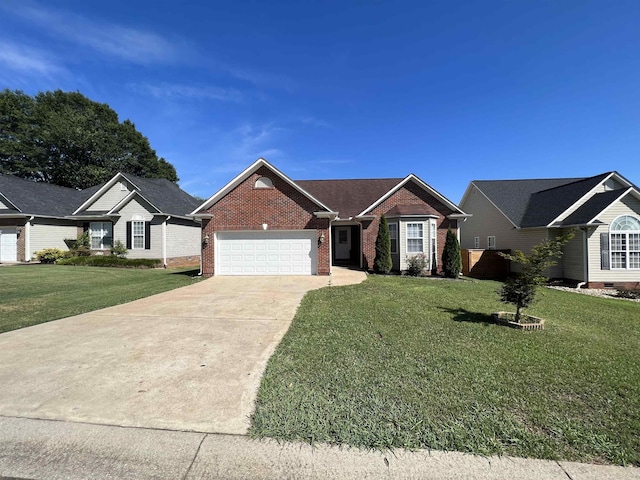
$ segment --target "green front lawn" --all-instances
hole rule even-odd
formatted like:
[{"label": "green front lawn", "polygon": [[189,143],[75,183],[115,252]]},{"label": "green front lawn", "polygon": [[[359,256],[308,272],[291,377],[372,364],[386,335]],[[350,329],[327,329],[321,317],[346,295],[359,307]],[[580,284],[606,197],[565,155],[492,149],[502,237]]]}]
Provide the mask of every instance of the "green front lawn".
[{"label": "green front lawn", "polygon": [[367,448],[406,447],[555,459],[624,464],[640,464],[640,303],[541,289],[538,302],[528,312],[548,320],[544,331],[525,332],[490,323],[490,312],[511,309],[498,301],[498,283],[386,277],[371,277],[361,285],[312,291],[306,296],[287,334],[270,360],[259,391],[251,432],[252,436],[350,445]]},{"label": "green front lawn", "polygon": [[199,281],[200,277],[194,277],[198,271],[191,269],[136,269],[81,267],[50,265],[32,265],[28,266],[0,266],[0,333],[123,303],[187,285]]}]

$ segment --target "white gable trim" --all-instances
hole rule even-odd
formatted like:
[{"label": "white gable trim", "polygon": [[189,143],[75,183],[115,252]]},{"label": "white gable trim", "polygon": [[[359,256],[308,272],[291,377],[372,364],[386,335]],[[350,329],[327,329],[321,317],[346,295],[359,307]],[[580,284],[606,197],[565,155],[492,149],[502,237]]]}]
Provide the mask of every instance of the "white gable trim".
[{"label": "white gable trim", "polygon": [[136,190],[133,190],[110,210],[107,213],[107,215],[111,215],[116,214],[116,212],[131,200],[134,196],[138,196],[155,209],[157,213],[161,213],[161,210],[157,208],[154,204],[144,197],[141,193]]},{"label": "white gable trim", "polygon": [[473,188],[475,188],[477,192],[481,193],[494,208],[507,219],[507,221],[513,225],[517,229],[521,228],[512,221],[490,198],[472,181],[467,188],[463,196],[461,201],[461,205],[463,205],[466,199]]},{"label": "white gable trim", "polygon": [[0,198],[4,199],[2,203],[10,205],[19,212],[23,213],[22,212],[22,210],[16,205],[7,198],[4,194],[0,193]]},{"label": "white gable trim", "polygon": [[87,208],[97,200],[101,196],[112,187],[114,186],[119,179],[124,178],[128,182],[132,184],[135,189],[138,189],[134,182],[127,178],[124,174],[119,172],[106,183],[95,193],[74,211],[73,214],[74,215],[83,210]]},{"label": "white gable trim", "polygon": [[359,217],[363,216],[391,196],[410,181],[414,181],[419,186],[430,194],[435,197],[448,207],[464,215],[464,212],[452,202],[438,192],[420,179],[420,178],[413,174],[410,174],[398,184],[377,200],[371,205],[355,217]]},{"label": "white gable trim", "polygon": [[228,183],[201,205],[194,210],[190,215],[196,215],[201,211],[209,208],[228,194],[228,193],[239,185],[258,169],[263,166],[267,167],[283,180],[301,193],[310,200],[320,207],[332,213],[332,210],[308,192],[302,188],[287,176],[272,165],[263,158],[258,158],[255,162],[248,167]]},{"label": "white gable trim", "polygon": [[[595,222],[600,215],[604,214],[608,210],[616,203],[620,202],[623,198],[629,194],[634,195],[640,201],[640,193],[632,187],[630,187],[626,190],[606,207],[601,211],[592,219],[587,223],[591,224]],[[636,212],[639,213],[640,215],[640,212]]]},{"label": "white gable trim", "polygon": [[576,205],[582,205],[590,198],[595,194],[595,190],[599,188],[600,185],[615,176],[617,181],[628,187],[632,186],[628,181],[615,172],[610,172],[602,181],[602,182],[596,185],[589,191],[581,197],[561,213],[548,224],[547,227],[553,227],[553,224],[568,216],[566,211],[577,209]]}]

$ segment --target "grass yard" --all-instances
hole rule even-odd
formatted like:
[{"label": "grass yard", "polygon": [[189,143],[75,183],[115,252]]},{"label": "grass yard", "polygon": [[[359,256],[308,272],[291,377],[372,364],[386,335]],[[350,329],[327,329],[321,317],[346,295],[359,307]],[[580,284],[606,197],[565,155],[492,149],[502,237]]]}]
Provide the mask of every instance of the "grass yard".
[{"label": "grass yard", "polygon": [[486,281],[472,282],[373,276],[361,285],[317,290],[307,294],[290,328],[269,363],[261,385],[251,429],[252,436],[384,449],[392,447],[419,448],[603,463],[640,465],[640,303],[541,289],[536,305],[526,311],[546,319],[545,331],[525,332],[490,323],[490,312],[512,308],[498,302],[498,283]]},{"label": "grass yard", "polygon": [[193,269],[138,269],[83,267],[48,265],[0,266],[0,333],[123,303],[187,285],[200,280]]}]

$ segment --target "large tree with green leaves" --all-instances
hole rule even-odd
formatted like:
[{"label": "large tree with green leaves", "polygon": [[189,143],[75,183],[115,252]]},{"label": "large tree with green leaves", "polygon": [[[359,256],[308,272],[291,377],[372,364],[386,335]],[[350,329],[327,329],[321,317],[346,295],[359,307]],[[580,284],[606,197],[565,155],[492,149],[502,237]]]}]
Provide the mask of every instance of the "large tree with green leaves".
[{"label": "large tree with green leaves", "polygon": [[128,120],[120,122],[117,113],[106,104],[93,101],[78,92],[42,92],[32,97],[20,91],[7,90],[0,92],[0,173],[75,188],[85,188],[106,181],[118,172],[128,173],[147,178],[165,178],[176,183],[178,179],[175,168],[152,149],[147,138],[137,131],[134,124]]}]

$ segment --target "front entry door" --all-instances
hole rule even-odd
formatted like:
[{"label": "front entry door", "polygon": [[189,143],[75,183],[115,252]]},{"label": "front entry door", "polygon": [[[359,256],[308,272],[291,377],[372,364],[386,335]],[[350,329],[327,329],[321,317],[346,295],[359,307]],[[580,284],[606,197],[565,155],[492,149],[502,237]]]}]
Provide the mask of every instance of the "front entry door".
[{"label": "front entry door", "polygon": [[335,248],[335,256],[336,260],[349,260],[351,257],[351,226],[346,226],[344,227],[336,227],[335,230],[336,237]]}]

